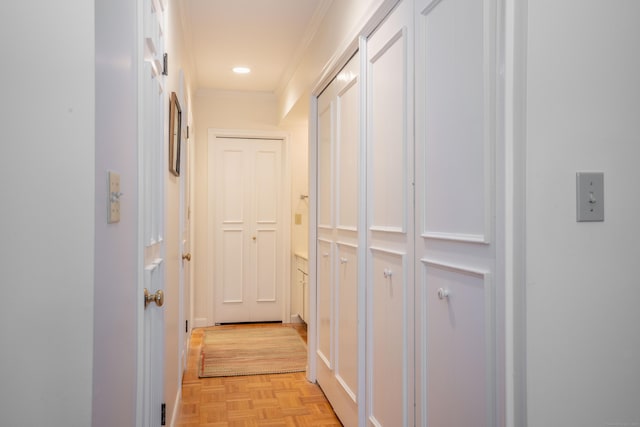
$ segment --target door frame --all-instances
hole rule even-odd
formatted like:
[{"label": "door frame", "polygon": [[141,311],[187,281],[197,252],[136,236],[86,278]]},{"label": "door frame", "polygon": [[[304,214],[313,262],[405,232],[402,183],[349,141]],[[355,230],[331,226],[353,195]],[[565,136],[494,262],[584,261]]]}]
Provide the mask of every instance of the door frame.
[{"label": "door frame", "polygon": [[[214,214],[215,210],[215,186],[210,185],[214,178],[211,174],[213,166],[212,162],[215,156],[213,146],[217,138],[260,139],[281,140],[283,170],[280,186],[283,196],[283,207],[278,220],[282,227],[282,239],[281,256],[283,273],[281,321],[288,324],[290,317],[291,268],[291,209],[292,203],[291,184],[290,137],[287,132],[262,130],[248,130],[209,128],[207,134],[207,186],[207,258],[215,257],[215,246],[214,242],[215,230]],[[214,263],[207,262],[207,325],[213,326],[215,322],[215,306],[214,302],[215,292],[215,278]]]}]

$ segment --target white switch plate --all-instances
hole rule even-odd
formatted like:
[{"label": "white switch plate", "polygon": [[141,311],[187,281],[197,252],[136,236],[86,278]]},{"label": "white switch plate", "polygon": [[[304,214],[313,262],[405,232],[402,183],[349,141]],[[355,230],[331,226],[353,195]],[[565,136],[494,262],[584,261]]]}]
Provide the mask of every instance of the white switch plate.
[{"label": "white switch plate", "polygon": [[581,222],[604,221],[604,172],[576,172],[577,192],[577,222]]},{"label": "white switch plate", "polygon": [[122,194],[120,191],[120,174],[116,173],[112,171],[107,171],[108,177],[108,214],[107,223],[116,223],[120,221],[120,197]]}]

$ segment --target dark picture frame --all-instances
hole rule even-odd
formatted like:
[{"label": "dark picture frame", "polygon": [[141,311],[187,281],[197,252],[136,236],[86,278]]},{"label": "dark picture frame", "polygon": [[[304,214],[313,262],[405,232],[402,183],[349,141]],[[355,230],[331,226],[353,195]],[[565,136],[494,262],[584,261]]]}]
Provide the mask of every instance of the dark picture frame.
[{"label": "dark picture frame", "polygon": [[181,126],[182,118],[180,105],[176,93],[172,91],[170,98],[169,121],[169,170],[176,176],[180,176],[180,163],[181,141]]}]

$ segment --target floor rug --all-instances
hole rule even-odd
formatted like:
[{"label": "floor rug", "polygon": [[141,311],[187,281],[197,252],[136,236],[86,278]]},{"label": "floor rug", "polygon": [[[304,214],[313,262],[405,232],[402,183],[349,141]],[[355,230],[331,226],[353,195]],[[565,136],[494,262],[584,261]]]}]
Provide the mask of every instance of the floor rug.
[{"label": "floor rug", "polygon": [[307,362],[307,350],[304,342],[293,328],[277,326],[276,327],[214,329],[206,330],[203,337],[200,359],[201,363],[199,373],[200,378],[211,377],[236,376],[299,372],[305,371]]}]

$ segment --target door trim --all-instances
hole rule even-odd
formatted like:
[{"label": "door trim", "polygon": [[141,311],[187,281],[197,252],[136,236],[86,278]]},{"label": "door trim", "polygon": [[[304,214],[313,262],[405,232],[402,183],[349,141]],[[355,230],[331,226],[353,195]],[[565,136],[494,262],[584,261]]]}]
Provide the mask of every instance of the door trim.
[{"label": "door trim", "polygon": [[[213,180],[210,175],[214,153],[213,146],[217,138],[260,139],[280,140],[282,145],[282,161],[283,169],[281,188],[284,206],[280,214],[279,222],[282,226],[282,254],[283,282],[282,286],[283,293],[281,319],[285,324],[290,320],[291,264],[291,186],[290,135],[286,132],[259,130],[244,130],[209,128],[207,135],[208,158],[207,156],[207,258],[213,256],[215,252],[214,238],[215,234],[214,214],[215,210],[214,200],[215,192],[214,186],[208,184]],[[214,288],[214,263],[207,263],[207,325],[213,326],[215,321]]]}]

